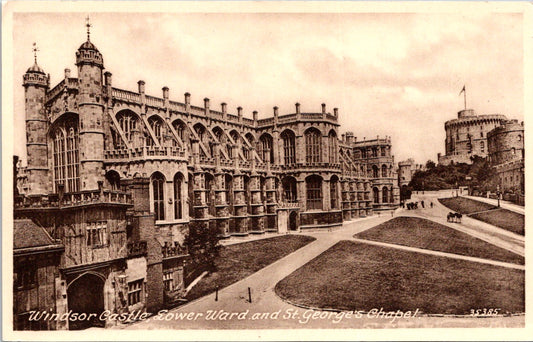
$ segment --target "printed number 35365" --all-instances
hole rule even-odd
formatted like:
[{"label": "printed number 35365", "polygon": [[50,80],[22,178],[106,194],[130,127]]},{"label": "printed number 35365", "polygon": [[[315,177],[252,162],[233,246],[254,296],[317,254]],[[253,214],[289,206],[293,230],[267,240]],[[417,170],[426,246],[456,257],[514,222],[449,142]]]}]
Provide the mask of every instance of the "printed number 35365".
[{"label": "printed number 35365", "polygon": [[471,309],[470,311],[470,315],[475,316],[487,316],[498,315],[498,314],[500,310],[499,308],[492,309],[494,308],[486,309],[488,308],[485,308],[481,309]]}]

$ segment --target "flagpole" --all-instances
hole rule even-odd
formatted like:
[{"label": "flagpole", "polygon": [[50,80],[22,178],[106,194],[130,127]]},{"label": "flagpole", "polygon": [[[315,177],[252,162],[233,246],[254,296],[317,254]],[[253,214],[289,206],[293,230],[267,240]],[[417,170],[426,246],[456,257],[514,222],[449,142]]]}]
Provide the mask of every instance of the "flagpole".
[{"label": "flagpole", "polygon": [[467,109],[466,102],[466,87],[464,87],[464,107],[465,111]]}]

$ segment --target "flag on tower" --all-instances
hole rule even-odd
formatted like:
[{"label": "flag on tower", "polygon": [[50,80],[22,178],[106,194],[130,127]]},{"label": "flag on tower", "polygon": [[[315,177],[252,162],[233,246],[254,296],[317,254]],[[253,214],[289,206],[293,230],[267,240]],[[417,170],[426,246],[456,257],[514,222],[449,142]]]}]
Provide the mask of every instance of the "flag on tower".
[{"label": "flag on tower", "polygon": [[466,85],[464,85],[460,93],[458,94],[460,95],[466,91],[465,86]]}]

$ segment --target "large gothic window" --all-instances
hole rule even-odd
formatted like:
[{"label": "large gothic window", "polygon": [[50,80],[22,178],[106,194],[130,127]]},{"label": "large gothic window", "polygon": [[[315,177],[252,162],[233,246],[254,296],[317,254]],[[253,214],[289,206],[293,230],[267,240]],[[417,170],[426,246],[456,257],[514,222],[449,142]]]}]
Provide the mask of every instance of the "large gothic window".
[{"label": "large gothic window", "polygon": [[181,174],[177,173],[174,177],[173,183],[174,187],[174,217],[175,219],[179,219],[183,218],[182,207],[182,189],[183,177]]},{"label": "large gothic window", "polygon": [[285,177],[282,181],[283,193],[284,201],[289,203],[293,203],[297,202],[297,190],[296,179],[292,177]]},{"label": "large gothic window", "polygon": [[388,194],[388,190],[385,186],[382,190],[382,201],[383,203],[387,203],[389,198]]},{"label": "large gothic window", "polygon": [[77,124],[77,120],[68,120],[63,126],[56,128],[52,134],[53,148],[53,157],[54,183],[56,191],[58,190],[58,185],[63,184],[65,192],[74,192],[79,191],[80,187],[79,168],[78,133]]},{"label": "large gothic window", "polygon": [[273,163],[274,161],[273,140],[271,136],[266,134],[265,134],[260,137],[259,146],[259,152],[261,159],[262,157],[263,162],[268,162]]},{"label": "large gothic window", "polygon": [[333,130],[331,130],[328,136],[329,162],[331,164],[337,163],[337,137],[334,131]]},{"label": "large gothic window", "polygon": [[321,132],[314,128],[310,128],[312,129],[307,130],[305,134],[306,152],[306,163],[316,163],[321,161]]},{"label": "large gothic window", "polygon": [[216,216],[215,200],[214,185],[214,176],[206,172],[205,177],[205,188],[206,192],[205,195],[206,200],[206,204],[208,207],[208,211],[209,215],[214,216]]},{"label": "large gothic window", "polygon": [[295,136],[293,132],[288,130],[287,130],[282,133],[281,137],[283,141],[284,151],[284,161],[285,165],[290,165],[296,163],[295,144]]},{"label": "large gothic window", "polygon": [[373,190],[373,202],[375,203],[379,203],[379,191],[377,187],[374,187]]},{"label": "large gothic window", "polygon": [[307,204],[307,209],[322,209],[322,178],[318,176],[314,175],[306,178],[306,182]]},{"label": "large gothic window", "polygon": [[[163,124],[164,124],[160,118],[156,117],[152,117],[148,119],[148,121],[153,132],[155,137],[158,141],[160,144],[162,141],[162,134]],[[153,146],[156,144],[155,143],[151,137],[152,136],[148,136],[147,142],[147,146]]]},{"label": "large gothic window", "polygon": [[337,209],[338,207],[338,178],[337,176],[333,176],[330,181],[330,193],[331,209]]},{"label": "large gothic window", "polygon": [[165,178],[161,173],[157,172],[153,174],[151,183],[152,183],[153,206],[156,220],[165,220],[164,194],[164,190]]},{"label": "large gothic window", "polygon": [[[128,142],[132,142],[133,133],[137,128],[137,119],[136,115],[130,112],[126,111],[124,112],[120,112],[117,116],[117,121],[119,126]],[[116,141],[117,147],[123,147],[124,143],[119,136]]]},{"label": "large gothic window", "polygon": [[[173,122],[172,125],[176,133],[181,140],[184,144],[185,145],[187,145],[186,129],[185,122],[184,124],[181,120],[177,120]],[[177,146],[177,143],[174,139],[173,142],[174,146]]]},{"label": "large gothic window", "polygon": [[382,170],[381,174],[382,172],[382,177],[387,177],[387,167],[386,165],[382,165],[381,172]]},{"label": "large gothic window", "polygon": [[378,178],[379,176],[379,170],[377,166],[375,165],[373,165],[372,168],[372,177],[374,178]]}]

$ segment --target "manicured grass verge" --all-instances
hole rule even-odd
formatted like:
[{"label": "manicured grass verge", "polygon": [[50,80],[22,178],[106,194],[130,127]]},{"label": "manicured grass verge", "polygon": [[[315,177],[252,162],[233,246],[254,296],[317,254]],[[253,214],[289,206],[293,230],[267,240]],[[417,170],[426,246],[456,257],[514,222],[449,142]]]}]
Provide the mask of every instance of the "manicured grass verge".
[{"label": "manicured grass verge", "polygon": [[491,210],[497,208],[496,206],[486,203],[473,200],[468,198],[458,197],[452,197],[450,198],[446,198],[438,199],[440,203],[454,211],[463,214],[469,214],[482,211]]},{"label": "manicured grass verge", "polygon": [[377,241],[445,252],[494,260],[520,264],[524,264],[525,259],[521,256],[456,230],[432,221],[420,218],[410,217],[397,217],[370,229],[355,235],[355,238]]},{"label": "manicured grass verge", "polygon": [[347,241],[341,241],[278,283],[275,288],[276,293],[285,300],[313,307],[368,311],[374,308],[382,308],[386,311],[399,310],[405,311],[419,309],[424,313],[441,314],[469,314],[471,309],[500,308],[500,313],[525,311],[524,289],[524,271],[517,270],[454,259],[417,253]]},{"label": "manicured grass verge", "polygon": [[482,213],[470,215],[470,217],[493,225],[510,231],[521,235],[525,235],[525,216],[521,214],[504,209],[500,209]]},{"label": "manicured grass verge", "polygon": [[222,247],[217,263],[217,271],[206,276],[193,287],[186,297],[189,301],[214,292],[217,286],[221,289],[230,285],[252,274],[287,255],[315,240],[315,238],[301,235],[286,235],[282,236],[230,245]]},{"label": "manicured grass verge", "polygon": [[[470,199],[458,197],[439,199],[442,204],[454,211],[464,214],[466,214],[473,218],[487,223],[510,231],[524,236],[525,219],[524,215],[508,210],[497,207],[486,203],[480,202]],[[473,214],[481,211],[488,211],[483,213]]]}]

